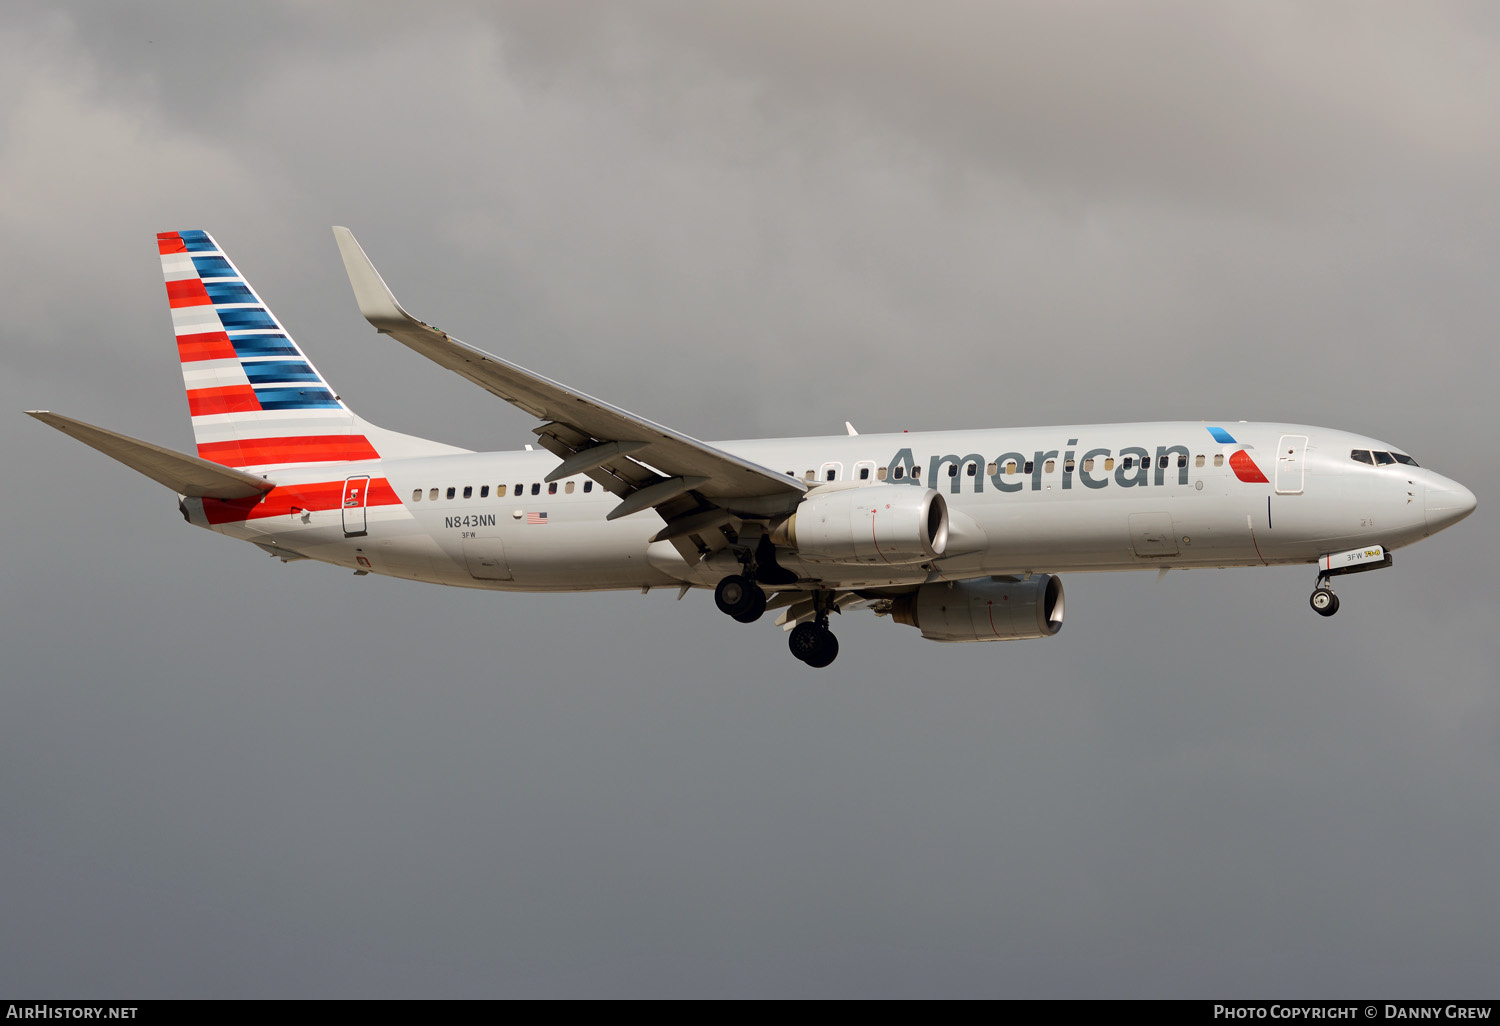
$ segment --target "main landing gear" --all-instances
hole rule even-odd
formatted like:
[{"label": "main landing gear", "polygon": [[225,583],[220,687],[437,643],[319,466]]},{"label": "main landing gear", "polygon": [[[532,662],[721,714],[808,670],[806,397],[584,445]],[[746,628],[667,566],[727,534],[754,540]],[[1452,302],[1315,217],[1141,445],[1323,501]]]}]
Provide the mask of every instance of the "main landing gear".
[{"label": "main landing gear", "polygon": [[792,655],[813,668],[821,668],[830,665],[838,655],[839,645],[836,637],[829,628],[829,593],[821,590],[813,593],[815,616],[814,621],[799,623],[790,633],[788,641]]},{"label": "main landing gear", "polygon": [[[814,619],[797,625],[789,634],[789,649],[795,657],[813,668],[825,667],[833,662],[839,651],[838,641],[828,626],[830,610],[834,608],[831,601],[831,593],[819,590],[812,595]],[[759,584],[748,575],[737,574],[724,577],[715,588],[715,602],[719,609],[739,622],[748,623],[758,620],[767,608],[767,596]]]},{"label": "main landing gear", "polygon": [[750,577],[743,575],[731,575],[722,579],[715,588],[715,603],[721,611],[742,623],[749,623],[758,620],[765,611],[767,604],[767,597],[763,589]]},{"label": "main landing gear", "polygon": [[825,623],[805,622],[797,625],[790,633],[789,646],[791,654],[814,669],[828,666],[838,655],[839,645],[836,637]]}]

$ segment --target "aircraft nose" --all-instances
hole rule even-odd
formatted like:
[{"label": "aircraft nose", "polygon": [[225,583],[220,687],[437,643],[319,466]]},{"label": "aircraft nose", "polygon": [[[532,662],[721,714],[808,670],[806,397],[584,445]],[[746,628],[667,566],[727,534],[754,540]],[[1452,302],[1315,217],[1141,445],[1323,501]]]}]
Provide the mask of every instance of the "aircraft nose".
[{"label": "aircraft nose", "polygon": [[1436,482],[1426,485],[1425,506],[1425,516],[1429,531],[1435,532],[1456,523],[1471,514],[1477,508],[1477,499],[1469,489],[1453,481],[1441,478]]}]

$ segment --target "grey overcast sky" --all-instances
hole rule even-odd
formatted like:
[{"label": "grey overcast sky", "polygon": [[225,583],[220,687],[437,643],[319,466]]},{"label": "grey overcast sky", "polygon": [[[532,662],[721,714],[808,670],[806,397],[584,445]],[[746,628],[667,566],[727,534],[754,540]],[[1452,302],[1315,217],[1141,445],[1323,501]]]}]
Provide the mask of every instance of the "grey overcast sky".
[{"label": "grey overcast sky", "polygon": [[[1500,295],[1500,8],[1486,2],[1171,3],[939,2],[133,3],[19,0],[0,8],[0,276],[7,529],[0,538],[0,993],[28,997],[841,996],[1494,997],[1500,936],[1500,721],[1494,413]],[[702,438],[823,433],[1156,419],[1287,420],[1348,428],[1386,440],[1476,491],[1476,516],[1340,587],[1344,611],[1326,622],[1307,609],[1312,568],[1069,576],[1067,626],[1054,640],[944,647],[867,613],[842,618],[843,656],[825,672],[796,665],[772,623],[734,625],[701,592],[533,597],[442,589],[277,560],[181,522],[170,493],[20,414],[46,407],[184,450],[192,443],[152,233],[198,227],[214,233],[340,393],[373,422],[473,448],[517,448],[531,438],[528,417],[371,331],[358,315],[328,228],[350,225],[409,309],[466,340]]]}]

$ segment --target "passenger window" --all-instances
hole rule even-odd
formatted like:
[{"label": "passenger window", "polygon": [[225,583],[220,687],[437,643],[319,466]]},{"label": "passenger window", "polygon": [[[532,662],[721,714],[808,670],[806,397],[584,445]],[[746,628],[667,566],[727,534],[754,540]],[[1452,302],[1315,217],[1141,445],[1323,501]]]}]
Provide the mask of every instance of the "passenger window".
[{"label": "passenger window", "polygon": [[879,467],[876,472],[877,480],[883,481],[887,479],[887,467]]},{"label": "passenger window", "polygon": [[976,478],[978,470],[978,464],[972,462],[967,465],[967,476]]},{"label": "passenger window", "polygon": [[1195,457],[1195,468],[1203,468],[1205,464],[1205,455],[1200,454]]},{"label": "passenger window", "polygon": [[584,482],[584,489],[583,489],[585,493],[591,493],[594,482],[591,480]]},{"label": "passenger window", "polygon": [[1124,457],[1122,462],[1123,464],[1123,469],[1133,469],[1134,465],[1134,457]]},{"label": "passenger window", "polygon": [[1064,469],[1065,473],[1073,473],[1075,469],[1075,461],[1072,459],[1067,459],[1064,464]]},{"label": "passenger window", "polygon": [[997,463],[991,462],[986,467],[985,473],[989,476],[993,477],[997,471]]},{"label": "passenger window", "polygon": [[575,487],[575,482],[570,480],[565,483],[565,494],[573,494]]},{"label": "passenger window", "polygon": [[1373,465],[1373,458],[1370,452],[1365,450],[1352,450],[1351,457],[1354,461],[1369,465]]},{"label": "passenger window", "polygon": [[1378,466],[1390,465],[1395,463],[1395,459],[1389,452],[1375,451],[1373,454]]},{"label": "passenger window", "polygon": [[540,494],[540,483],[533,482],[530,487],[530,494],[534,496]]},{"label": "passenger window", "polygon": [[905,468],[901,466],[894,467],[893,475],[894,479],[899,480],[904,477]]},{"label": "passenger window", "polygon": [[1090,458],[1083,461],[1083,470],[1091,472],[1094,468],[1094,459]]},{"label": "passenger window", "polygon": [[811,482],[815,480],[815,470],[810,469],[805,472],[805,481]]},{"label": "passenger window", "polygon": [[1224,462],[1224,457],[1222,453],[1214,455],[1214,467],[1222,467]]},{"label": "passenger window", "polygon": [[472,498],[473,489],[472,486],[465,486],[463,490],[463,496],[466,500]]},{"label": "passenger window", "polygon": [[1188,464],[1188,457],[1184,454],[1179,454],[1177,463],[1178,469],[1186,469]]},{"label": "passenger window", "polygon": [[514,493],[517,497],[524,495],[524,484],[518,482],[514,487]]},{"label": "passenger window", "polygon": [[836,471],[833,469],[828,469],[825,473],[825,480],[830,482],[835,481],[836,475]]},{"label": "passenger window", "polygon": [[548,485],[548,494],[553,495],[557,494],[558,488],[557,482],[550,482]]},{"label": "passenger window", "polygon": [[486,498],[489,496],[490,486],[486,485],[485,486],[481,486],[480,495],[481,498]]},{"label": "passenger window", "polygon": [[430,501],[436,501],[439,496],[439,489],[435,487],[430,489],[429,498]]},{"label": "passenger window", "polygon": [[958,464],[950,464],[948,477],[953,478],[958,476]]},{"label": "passenger window", "polygon": [[424,492],[420,488],[414,490],[412,497],[412,502],[417,502],[421,501]]},{"label": "passenger window", "polygon": [[451,486],[446,489],[446,498],[450,500],[454,499],[456,494],[456,488]]},{"label": "passenger window", "polygon": [[501,484],[496,486],[496,497],[506,497],[508,489],[506,484]]},{"label": "passenger window", "polygon": [[1167,469],[1169,466],[1170,457],[1164,454],[1159,456],[1158,465],[1160,469]]},{"label": "passenger window", "polygon": [[1024,465],[1024,470],[1027,475],[1032,474],[1034,469],[1034,461],[1027,460]]},{"label": "passenger window", "polygon": [[1104,469],[1106,472],[1114,470],[1115,466],[1115,461],[1113,457],[1107,457],[1105,460]]},{"label": "passenger window", "polygon": [[1045,461],[1044,468],[1045,473],[1054,473],[1056,461],[1051,459]]},{"label": "passenger window", "polygon": [[859,473],[859,480],[868,480],[870,475],[870,468],[866,467],[861,467]]},{"label": "passenger window", "polygon": [[911,476],[915,479],[920,478],[921,467],[913,467]]}]

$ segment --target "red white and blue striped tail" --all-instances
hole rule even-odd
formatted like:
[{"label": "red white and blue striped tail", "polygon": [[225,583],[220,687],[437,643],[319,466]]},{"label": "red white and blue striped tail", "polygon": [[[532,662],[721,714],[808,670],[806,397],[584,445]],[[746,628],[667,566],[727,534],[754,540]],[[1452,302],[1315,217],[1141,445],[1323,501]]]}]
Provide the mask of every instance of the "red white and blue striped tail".
[{"label": "red white and blue striped tail", "polygon": [[213,238],[201,229],[159,233],[157,239],[199,457],[227,466],[252,469],[375,459],[381,455],[368,435],[367,425],[345,406]]}]

